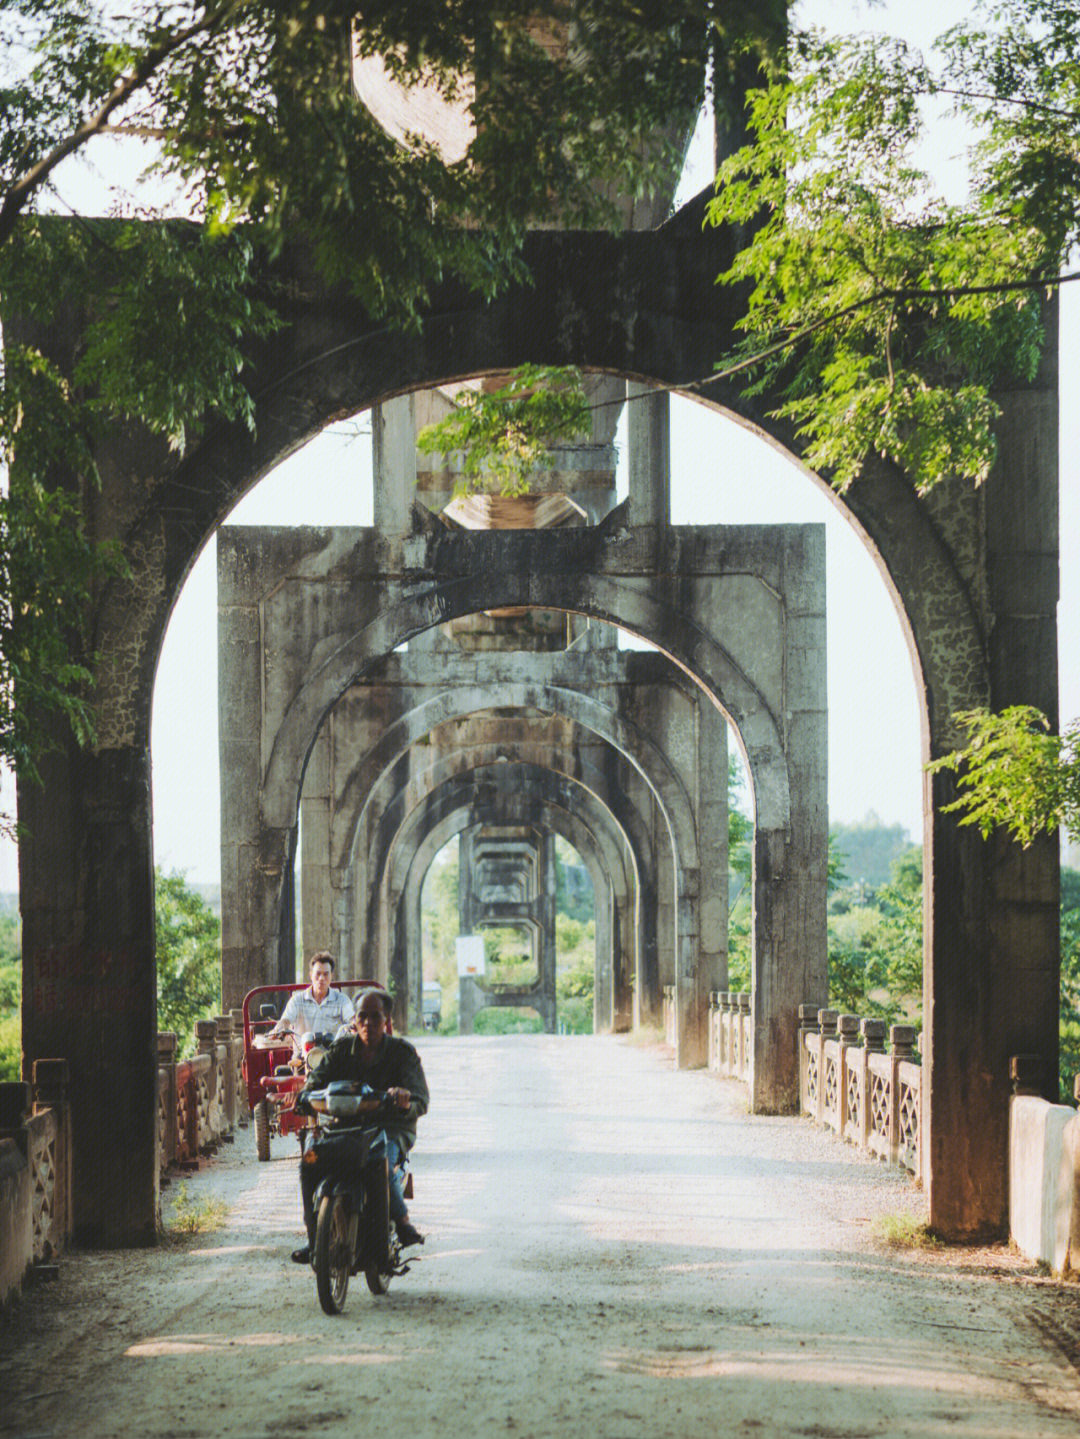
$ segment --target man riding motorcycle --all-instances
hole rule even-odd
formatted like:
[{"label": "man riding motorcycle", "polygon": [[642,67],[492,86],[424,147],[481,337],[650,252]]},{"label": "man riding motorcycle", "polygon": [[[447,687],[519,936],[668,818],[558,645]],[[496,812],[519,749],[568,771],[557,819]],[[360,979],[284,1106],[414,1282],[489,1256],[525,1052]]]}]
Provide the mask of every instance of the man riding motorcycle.
[{"label": "man riding motorcycle", "polygon": [[[402,1247],[423,1243],[423,1237],[410,1222],[401,1186],[401,1165],[416,1140],[416,1120],[427,1111],[429,1100],[427,1083],[418,1053],[408,1041],[387,1032],[392,1003],[385,991],[367,990],[359,1002],[353,1025],[353,1032],[335,1041],[297,1098],[297,1108],[304,1112],[306,1094],[337,1080],[355,1080],[385,1092],[394,1107],[385,1124],[390,1175],[390,1216]],[[291,1253],[295,1263],[310,1263],[315,1230],[313,1199],[317,1176],[312,1166],[301,1163],[300,1178],[308,1245]]]}]

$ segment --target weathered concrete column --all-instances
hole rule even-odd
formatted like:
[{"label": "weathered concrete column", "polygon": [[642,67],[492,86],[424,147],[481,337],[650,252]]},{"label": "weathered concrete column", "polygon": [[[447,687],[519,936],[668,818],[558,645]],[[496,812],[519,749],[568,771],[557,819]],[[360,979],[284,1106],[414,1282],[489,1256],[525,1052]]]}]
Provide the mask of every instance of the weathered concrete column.
[{"label": "weathered concrete column", "polygon": [[636,965],[637,939],[636,886],[622,892],[613,905],[613,930],[612,953],[615,972],[613,1001],[614,1007],[613,1026],[616,1032],[629,1032],[633,1026],[634,988],[633,981]]},{"label": "weathered concrete column", "polygon": [[401,535],[408,529],[410,512],[415,493],[417,472],[415,443],[416,431],[413,396],[409,394],[372,406],[372,433],[374,488],[374,527],[379,533]]},{"label": "weathered concrete column", "polygon": [[330,735],[331,717],[321,731],[310,754],[305,774],[301,805],[301,885],[302,943],[305,958],[320,950],[329,949],[335,954],[337,976],[344,977],[341,955],[333,948],[331,852]]},{"label": "weathered concrete column", "polygon": [[609,1033],[615,1029],[615,993],[618,958],[615,951],[613,913],[614,909],[611,884],[605,875],[605,882],[598,886],[594,880],[593,895],[595,940],[593,1027],[595,1033]]},{"label": "weathered concrete column", "polygon": [[[1026,850],[997,834],[988,842],[941,811],[956,795],[955,777],[946,773],[926,780],[926,938],[930,959],[924,980],[923,1159],[932,1226],[953,1237],[1002,1234],[1007,1226],[1009,1066],[1013,1054],[1034,1055],[1041,1095],[1058,1100],[1059,850],[1057,835],[1039,840]],[[1051,327],[1043,388],[1000,395],[999,461],[981,493],[985,507],[988,595],[992,616],[988,639],[991,710],[1018,703],[1035,704],[1057,723],[1056,609],[1058,596],[1056,338]],[[959,739],[947,715],[932,711],[932,755],[947,752]]]},{"label": "weathered concrete column", "polygon": [[557,963],[555,930],[556,912],[556,872],[554,836],[548,830],[541,834],[540,857],[540,890],[537,897],[540,923],[539,930],[538,974],[540,1011],[546,1033],[556,1033],[557,1022],[556,969]]},{"label": "weathered concrete column", "polygon": [[636,525],[663,528],[670,524],[670,406],[668,392],[628,381],[627,394],[629,481],[629,495],[631,522]]},{"label": "weathered concrete column", "polygon": [[708,698],[703,696],[697,711],[697,787],[695,810],[698,821],[698,838],[700,887],[699,936],[700,971],[698,989],[704,992],[703,1008],[708,1008],[710,993],[728,988],[728,937],[727,933],[729,861],[728,847],[728,726],[726,718]]},{"label": "weathered concrete column", "polygon": [[663,1001],[659,953],[661,947],[659,931],[659,909],[656,872],[639,873],[636,915],[638,939],[636,950],[636,970],[633,1001],[633,1027],[655,1028],[662,1023]]},{"label": "weathered concrete column", "polygon": [[20,903],[23,925],[23,1050],[26,1075],[38,1060],[65,1058],[76,1081],[70,1088],[72,1154],[73,1238],[77,1244],[106,1248],[155,1243],[157,1206],[157,1087],[154,887],[150,824],[150,777],[148,743],[95,752],[79,751],[70,738],[58,738],[58,748],[40,761],[43,786],[19,784],[19,814],[24,833],[20,846]]},{"label": "weathered concrete column", "polygon": [[475,831],[470,829],[463,832],[459,838],[459,862],[458,895],[459,929],[461,934],[468,935],[474,932],[479,910],[479,898],[476,892],[476,874],[473,856],[475,841]]},{"label": "weathered concrete column", "polygon": [[296,829],[266,823],[263,806],[263,766],[261,713],[263,638],[259,606],[247,588],[250,577],[228,529],[218,536],[219,648],[219,749],[222,780],[221,810],[222,996],[225,1009],[241,1005],[245,994],[258,984],[293,981],[295,970],[292,935],[293,912],[291,881]]},{"label": "weathered concrete column", "polygon": [[661,981],[675,984],[676,1058],[680,1067],[698,1067],[707,1064],[709,994],[726,982],[727,836],[727,725],[724,716],[704,694],[689,698],[678,686],[639,685],[633,697],[635,721],[647,729],[668,757],[694,819],[681,827],[657,812],[654,822],[657,852],[671,851],[675,863],[659,866],[660,913],[667,953],[662,955]]}]

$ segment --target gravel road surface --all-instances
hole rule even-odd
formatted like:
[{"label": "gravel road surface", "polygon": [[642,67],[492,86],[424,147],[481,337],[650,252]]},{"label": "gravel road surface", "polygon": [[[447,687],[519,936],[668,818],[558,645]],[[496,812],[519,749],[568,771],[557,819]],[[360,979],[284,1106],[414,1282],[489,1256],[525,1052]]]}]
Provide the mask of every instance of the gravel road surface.
[{"label": "gravel road surface", "polygon": [[[415,1158],[414,1220],[429,1236],[418,1263],[378,1300],[355,1278],[343,1317],[327,1318],[318,1307],[312,1273],[288,1262],[300,1236],[295,1139],[276,1141],[271,1163],[258,1165],[250,1128],[187,1183],[188,1200],[223,1199],[229,1211],[222,1228],[146,1251],[65,1255],[57,1282],[33,1286],[0,1322],[0,1434],[98,1439],[306,1436],[394,1439],[505,1435],[520,1439],[682,1439],[686,1436],[868,1436],[1056,1439],[1080,1434],[1079,1307],[1075,1289],[1058,1285],[1006,1249],[890,1252],[877,1236],[877,1217],[921,1213],[922,1196],[902,1174],[884,1169],[800,1119],[748,1118],[743,1087],[707,1072],[674,1073],[666,1050],[615,1038],[522,1037],[418,1040],[434,1097]],[[165,1192],[166,1220],[177,1193],[176,1179]]]}]

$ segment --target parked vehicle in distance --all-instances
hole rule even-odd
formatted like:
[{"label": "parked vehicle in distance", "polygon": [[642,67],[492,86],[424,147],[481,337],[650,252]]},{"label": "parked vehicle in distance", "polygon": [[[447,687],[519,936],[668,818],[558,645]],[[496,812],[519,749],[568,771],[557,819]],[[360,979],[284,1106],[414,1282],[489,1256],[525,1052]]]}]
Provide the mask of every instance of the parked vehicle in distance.
[{"label": "parked vehicle in distance", "polygon": [[425,1030],[436,1030],[441,1022],[442,1000],[442,986],[436,981],[423,981],[421,1002],[423,1026]]}]

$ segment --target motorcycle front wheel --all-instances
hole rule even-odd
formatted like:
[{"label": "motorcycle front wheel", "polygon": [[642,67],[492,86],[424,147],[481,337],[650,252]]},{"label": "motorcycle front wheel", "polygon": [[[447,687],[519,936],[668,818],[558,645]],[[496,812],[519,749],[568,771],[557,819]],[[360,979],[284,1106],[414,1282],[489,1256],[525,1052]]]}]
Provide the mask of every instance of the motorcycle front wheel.
[{"label": "motorcycle front wheel", "polygon": [[389,1208],[389,1181],[387,1160],[383,1157],[370,1165],[365,1178],[364,1247],[365,1279],[372,1294],[381,1295],[388,1291],[393,1270]]},{"label": "motorcycle front wheel", "polygon": [[348,1287],[355,1236],[356,1217],[342,1195],[326,1195],[321,1201],[317,1217],[314,1256],[314,1264],[318,1296],[323,1311],[330,1315],[341,1313],[344,1307]]}]

